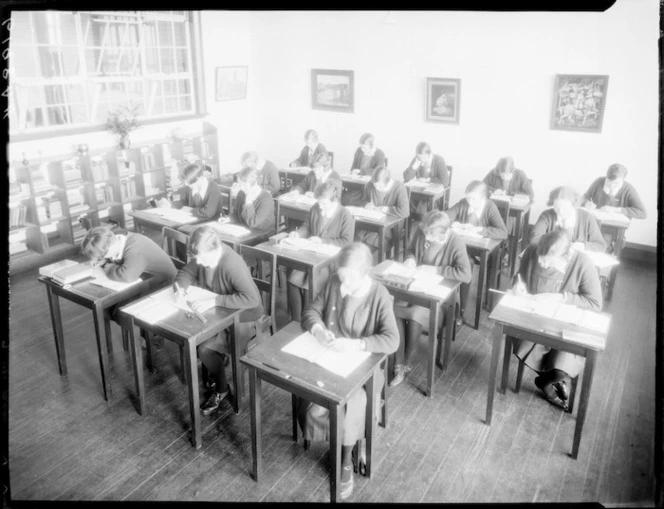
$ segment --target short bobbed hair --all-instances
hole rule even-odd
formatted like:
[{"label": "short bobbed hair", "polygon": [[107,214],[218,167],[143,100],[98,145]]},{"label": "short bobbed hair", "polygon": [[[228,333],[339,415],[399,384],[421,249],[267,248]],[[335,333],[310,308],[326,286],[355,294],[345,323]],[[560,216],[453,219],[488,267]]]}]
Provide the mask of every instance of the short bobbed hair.
[{"label": "short bobbed hair", "polygon": [[181,179],[185,184],[190,185],[196,183],[201,176],[203,172],[203,167],[197,163],[193,163],[185,167],[181,175]]},{"label": "short bobbed hair", "polygon": [[239,182],[246,182],[252,185],[256,183],[258,178],[258,173],[255,167],[250,166],[246,166],[239,172],[237,177]]},{"label": "short bobbed hair", "polygon": [[451,223],[448,215],[442,211],[437,209],[434,209],[426,214],[423,218],[420,224],[420,228],[424,235],[431,234],[441,234],[446,233],[451,226]]},{"label": "short bobbed hair", "polygon": [[390,180],[391,176],[389,169],[386,166],[382,165],[374,169],[372,175],[372,182],[376,183],[381,182],[385,183]]},{"label": "short bobbed hair", "polygon": [[81,253],[87,258],[95,263],[96,263],[103,259],[107,253],[114,235],[113,231],[108,227],[102,226],[98,226],[90,229],[85,236],[81,243]]},{"label": "short bobbed hair", "polygon": [[305,143],[308,139],[312,139],[312,140],[317,142],[318,140],[318,135],[316,131],[312,129],[307,129],[309,130],[305,131],[304,137]]},{"label": "short bobbed hair", "polygon": [[499,174],[508,173],[512,173],[514,169],[514,162],[513,157],[507,156],[505,157],[501,157],[498,161],[496,165],[496,169]]},{"label": "short bobbed hair", "polygon": [[197,227],[192,233],[187,244],[188,254],[192,257],[202,253],[207,253],[219,249],[223,243],[217,230],[213,226],[207,225]]},{"label": "short bobbed hair", "polygon": [[316,199],[326,198],[332,201],[339,201],[340,197],[341,188],[341,184],[333,179],[328,179],[323,183],[318,185],[314,191],[314,195]]},{"label": "short bobbed hair", "polygon": [[242,154],[240,161],[240,163],[243,167],[255,165],[256,164],[258,160],[258,156],[257,152],[253,151],[247,151]]},{"label": "short bobbed hair", "polygon": [[338,268],[352,267],[357,269],[361,272],[363,276],[369,273],[373,265],[373,257],[369,248],[364,243],[358,242],[354,242],[343,247],[340,251],[338,257]]},{"label": "short bobbed hair", "polygon": [[466,194],[475,192],[479,193],[486,198],[488,189],[486,184],[482,181],[476,180],[472,180],[467,186],[465,190]]},{"label": "short bobbed hair", "polygon": [[359,142],[361,146],[365,144],[369,145],[372,149],[374,147],[375,139],[373,134],[369,133],[364,133],[360,138]]},{"label": "short bobbed hair", "polygon": [[552,255],[558,256],[570,253],[571,245],[572,245],[571,239],[567,231],[561,228],[557,228],[552,231],[545,234],[537,241],[537,252],[538,256],[543,256]]},{"label": "short bobbed hair", "polygon": [[555,200],[561,199],[570,201],[572,205],[577,206],[579,199],[579,195],[577,191],[570,187],[566,186],[560,186],[555,188],[550,192],[549,197],[547,204],[548,206],[552,206]]},{"label": "short bobbed hair", "polygon": [[607,168],[606,178],[611,181],[615,180],[619,178],[624,178],[627,173],[627,169],[623,164],[614,163]]},{"label": "short bobbed hair", "polygon": [[429,154],[433,151],[432,150],[430,146],[427,142],[421,142],[417,144],[416,149],[416,154],[418,155],[425,154]]},{"label": "short bobbed hair", "polygon": [[315,156],[311,164],[312,168],[322,166],[326,170],[331,167],[331,158],[327,152],[322,152]]}]

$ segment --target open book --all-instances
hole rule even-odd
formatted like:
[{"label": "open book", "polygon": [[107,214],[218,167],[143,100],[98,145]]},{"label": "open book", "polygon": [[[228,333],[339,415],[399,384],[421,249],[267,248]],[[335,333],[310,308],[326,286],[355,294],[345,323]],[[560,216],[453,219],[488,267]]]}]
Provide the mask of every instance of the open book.
[{"label": "open book", "polygon": [[251,230],[245,227],[240,225],[227,223],[226,224],[216,223],[213,225],[222,233],[235,237],[243,237],[251,234]]},{"label": "open book", "polygon": [[341,247],[330,244],[326,244],[321,242],[313,242],[308,239],[302,238],[294,238],[286,237],[279,242],[279,245],[287,249],[299,250],[303,250],[325,255],[332,256],[336,255],[340,251]]},{"label": "open book", "polygon": [[119,291],[123,290],[132,286],[140,282],[142,278],[139,278],[131,282],[124,282],[116,281],[112,280],[107,277],[98,277],[91,280],[90,283],[107,288],[112,290]]},{"label": "open book", "polygon": [[312,206],[317,202],[316,198],[304,195],[305,194],[296,194],[292,195],[289,193],[279,196],[279,201]]},{"label": "open book", "polygon": [[355,217],[365,218],[377,220],[384,219],[386,216],[386,214],[377,210],[367,209],[362,207],[352,206],[346,206],[346,209]]},{"label": "open book", "polygon": [[53,274],[62,269],[78,265],[80,263],[70,259],[65,259],[39,268],[39,275],[47,277],[53,277]]},{"label": "open book", "polygon": [[347,352],[338,352],[330,348],[323,346],[310,332],[305,332],[283,347],[282,351],[296,356],[317,364],[334,373],[345,378],[361,364],[366,359],[371,355],[370,352],[359,351]]},{"label": "open book", "polygon": [[190,208],[177,209],[164,207],[165,208],[157,208],[145,209],[144,212],[151,213],[171,221],[185,224],[194,222],[199,219],[193,215]]},{"label": "open book", "polygon": [[441,284],[444,278],[442,275],[436,274],[429,271],[421,270],[415,270],[413,273],[413,280],[408,288],[410,291],[423,293],[437,297],[444,300],[452,290],[448,287]]},{"label": "open book", "polygon": [[[148,323],[153,324],[158,322],[176,313],[178,308],[191,313],[191,307],[181,300],[170,286],[149,296],[148,298],[124,308],[124,311]],[[186,300],[202,300],[208,298],[214,298],[218,295],[208,290],[194,286],[188,286]]]}]

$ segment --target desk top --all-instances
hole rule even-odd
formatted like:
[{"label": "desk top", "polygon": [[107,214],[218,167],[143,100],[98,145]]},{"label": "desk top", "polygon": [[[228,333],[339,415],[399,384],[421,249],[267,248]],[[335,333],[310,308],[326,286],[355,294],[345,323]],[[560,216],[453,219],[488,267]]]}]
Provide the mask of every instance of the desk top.
[{"label": "desk top", "polygon": [[485,250],[491,252],[502,243],[505,239],[496,239],[485,237],[479,238],[466,236],[462,235],[458,235],[462,240],[468,249],[475,250]]},{"label": "desk top", "polygon": [[93,277],[89,277],[69,285],[62,286],[49,277],[43,276],[38,277],[38,281],[53,288],[59,296],[82,303],[85,302],[92,304],[97,303],[101,301],[103,307],[108,307],[117,303],[131,298],[142,293],[147,288],[151,285],[159,283],[159,280],[152,274],[145,272],[140,277],[142,281],[132,285],[122,290],[115,290],[91,283]]},{"label": "desk top", "polygon": [[409,180],[411,181],[405,182],[405,186],[409,189],[411,193],[415,193],[422,194],[430,196],[438,196],[443,194],[446,190],[446,186],[442,184],[433,184],[420,181],[416,180]]},{"label": "desk top", "polygon": [[493,201],[510,201],[510,214],[513,210],[515,212],[519,212],[524,213],[531,209],[532,204],[531,200],[524,202],[519,201],[514,203],[513,196],[502,196],[496,197],[492,196],[489,198]]},{"label": "desk top", "polygon": [[290,208],[305,211],[309,211],[313,206],[316,202],[316,200],[312,198],[305,197],[302,195],[296,195],[301,199],[294,198],[287,193],[282,195],[277,198],[280,207]]},{"label": "desk top", "polygon": [[344,403],[353,391],[364,384],[370,377],[375,367],[384,359],[385,355],[376,353],[372,354],[345,378],[333,373],[318,365],[296,356],[282,351],[283,347],[304,332],[299,322],[292,321],[275,334],[252,349],[240,359],[241,362],[254,368],[260,372],[272,374],[292,384],[303,388],[325,399],[338,404]]},{"label": "desk top", "polygon": [[309,167],[289,167],[287,168],[283,168],[278,171],[281,173],[290,174],[294,174],[298,175],[305,176],[311,172],[313,168]]},{"label": "desk top", "polygon": [[[600,333],[598,329],[534,313],[528,310],[519,309],[509,306],[503,305],[503,299],[514,296],[504,295],[490,314],[490,319],[506,325],[515,327],[531,333],[567,342],[580,347],[599,351],[604,349],[608,330]],[[607,314],[588,310],[578,310],[584,317],[591,318],[596,317],[610,320],[611,316]],[[580,323],[586,323],[583,319]]]},{"label": "desk top", "polygon": [[292,260],[309,265],[315,268],[324,266],[330,263],[335,259],[337,255],[332,256],[305,250],[298,250],[286,248],[278,244],[273,244],[269,241],[265,241],[253,247],[275,255]]},{"label": "desk top", "polygon": [[[155,330],[164,330],[182,338],[195,337],[208,337],[216,331],[218,331],[231,324],[234,318],[243,310],[214,307],[203,313],[208,322],[204,323],[196,317],[187,318],[185,311],[169,304],[174,301],[174,290],[169,286],[121,308],[119,313],[132,317],[140,326]],[[153,321],[141,318],[141,310],[144,310],[152,304],[163,310],[164,306],[172,306],[172,312],[159,320]]]},{"label": "desk top", "polygon": [[455,295],[457,289],[461,283],[452,279],[444,278],[439,284],[442,286],[450,289],[449,293],[443,298],[424,291],[411,290],[412,282],[408,289],[404,288],[396,287],[392,285],[382,277],[382,274],[391,266],[395,264],[402,265],[402,263],[391,260],[385,260],[372,268],[370,274],[373,279],[382,283],[392,292],[396,291],[397,293],[401,292],[425,299],[443,302]]},{"label": "desk top", "polygon": [[[219,230],[220,239],[235,242],[251,242],[263,238],[267,239],[267,238],[275,233],[275,231],[267,232],[256,230],[251,230],[247,234],[235,236],[223,231],[222,227],[223,225],[217,221],[209,221],[192,225],[190,224],[179,226],[178,230],[186,234],[190,235],[197,227],[209,225]],[[244,225],[236,225],[240,227]]]},{"label": "desk top", "polygon": [[392,214],[381,214],[381,217],[369,217],[362,214],[363,207],[346,206],[353,216],[356,222],[360,224],[367,223],[378,225],[383,225],[387,227],[392,226],[406,219]]},{"label": "desk top", "polygon": [[207,219],[191,215],[184,212],[178,214],[175,212],[171,213],[173,217],[162,216],[159,211],[178,211],[178,209],[174,209],[166,208],[162,209],[158,208],[149,208],[147,209],[129,211],[129,215],[146,223],[158,226],[167,226],[173,228],[177,228],[182,225],[187,224],[196,224],[207,220]]},{"label": "desk top", "polygon": [[624,214],[618,213],[603,212],[603,211],[596,209],[584,209],[593,214],[600,224],[617,228],[623,228],[625,229],[629,227],[632,221],[626,216]]},{"label": "desk top", "polygon": [[371,180],[371,175],[354,175],[349,173],[341,175],[342,182],[347,183],[353,183],[365,185]]}]

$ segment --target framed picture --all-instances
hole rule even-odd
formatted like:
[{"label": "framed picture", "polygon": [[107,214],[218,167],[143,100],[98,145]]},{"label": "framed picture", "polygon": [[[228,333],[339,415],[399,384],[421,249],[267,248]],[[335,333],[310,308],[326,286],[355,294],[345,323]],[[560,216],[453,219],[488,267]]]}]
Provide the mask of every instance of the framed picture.
[{"label": "framed picture", "polygon": [[216,67],[216,101],[246,99],[247,87],[248,66],[230,66],[228,67]]},{"label": "framed picture", "polygon": [[311,79],[312,99],[312,109],[318,109],[352,113],[354,110],[354,71],[335,70],[325,69],[312,69]]},{"label": "framed picture", "polygon": [[426,82],[426,121],[459,124],[460,94],[460,79],[436,78],[427,77]]},{"label": "framed picture", "polygon": [[556,75],[551,120],[551,129],[560,130],[600,133],[601,131],[608,87],[608,75]]}]

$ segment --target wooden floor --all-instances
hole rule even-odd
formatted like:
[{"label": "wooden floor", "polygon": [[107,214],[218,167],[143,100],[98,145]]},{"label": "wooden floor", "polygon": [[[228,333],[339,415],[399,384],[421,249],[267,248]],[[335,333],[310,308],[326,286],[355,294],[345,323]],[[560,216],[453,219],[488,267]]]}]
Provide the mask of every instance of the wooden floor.
[{"label": "wooden floor", "polygon": [[[167,343],[156,353],[157,374],[146,373],[147,416],[137,414],[129,356],[122,350],[119,327],[113,325],[115,352],[111,355],[113,400],[107,404],[103,399],[91,314],[71,302],[62,302],[69,371],[68,377],[59,376],[45,291],[33,271],[11,279],[9,437],[10,490],[12,499],[103,500],[330,501],[326,443],[316,443],[307,451],[291,440],[291,395],[264,383],[263,435],[264,473],[260,484],[251,479],[251,437],[247,397],[238,416],[225,401],[219,414],[202,419],[203,447],[197,451],[189,443],[187,396],[179,377],[178,351]],[[556,409],[541,398],[532,381],[532,373],[526,373],[521,394],[513,394],[516,364],[513,360],[510,383],[506,395],[496,394],[492,426],[484,425],[491,330],[485,310],[478,332],[464,325],[458,332],[447,373],[437,371],[433,399],[422,395],[426,375],[422,348],[414,370],[402,385],[388,391],[388,428],[378,428],[372,479],[357,476],[351,502],[563,502],[596,501],[606,505],[652,505],[654,487],[655,374],[655,269],[622,265],[619,270],[613,300],[606,309],[615,316],[606,351],[600,355],[578,460],[570,459],[575,418]],[[283,292],[279,298],[279,324],[285,323]]]}]

